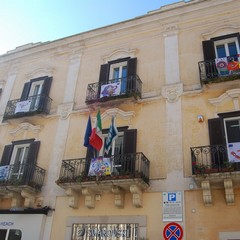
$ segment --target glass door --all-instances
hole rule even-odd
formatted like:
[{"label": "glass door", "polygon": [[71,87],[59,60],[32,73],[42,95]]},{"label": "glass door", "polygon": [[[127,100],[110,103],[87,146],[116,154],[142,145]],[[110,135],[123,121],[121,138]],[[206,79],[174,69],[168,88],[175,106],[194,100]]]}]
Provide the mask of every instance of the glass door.
[{"label": "glass door", "polygon": [[43,80],[41,81],[32,82],[31,87],[29,93],[29,99],[31,99],[31,110],[34,111],[32,110],[36,110],[38,109],[41,96],[43,83],[44,82]]},{"label": "glass door", "polygon": [[224,119],[224,124],[226,140],[227,147],[228,153],[229,162],[240,162],[240,117],[236,117],[238,118],[228,118]]}]

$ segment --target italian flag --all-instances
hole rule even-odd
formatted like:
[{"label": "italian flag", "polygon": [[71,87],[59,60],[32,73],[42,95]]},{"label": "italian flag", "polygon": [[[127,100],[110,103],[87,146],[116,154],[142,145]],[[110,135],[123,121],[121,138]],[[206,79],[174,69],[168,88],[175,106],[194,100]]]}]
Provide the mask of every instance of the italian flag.
[{"label": "italian flag", "polygon": [[101,136],[102,130],[102,125],[100,111],[99,109],[96,117],[95,127],[92,130],[92,131],[89,141],[90,145],[92,146],[99,151],[101,150],[103,143]]}]

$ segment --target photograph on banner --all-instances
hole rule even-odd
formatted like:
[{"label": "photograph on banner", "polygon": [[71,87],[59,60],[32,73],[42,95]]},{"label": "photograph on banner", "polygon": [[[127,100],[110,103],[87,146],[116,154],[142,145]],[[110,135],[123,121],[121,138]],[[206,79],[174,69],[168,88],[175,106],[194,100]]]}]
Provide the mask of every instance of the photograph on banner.
[{"label": "photograph on banner", "polygon": [[88,176],[103,176],[110,175],[112,171],[112,166],[111,159],[109,158],[100,157],[96,157],[91,159],[90,167],[89,169]]}]

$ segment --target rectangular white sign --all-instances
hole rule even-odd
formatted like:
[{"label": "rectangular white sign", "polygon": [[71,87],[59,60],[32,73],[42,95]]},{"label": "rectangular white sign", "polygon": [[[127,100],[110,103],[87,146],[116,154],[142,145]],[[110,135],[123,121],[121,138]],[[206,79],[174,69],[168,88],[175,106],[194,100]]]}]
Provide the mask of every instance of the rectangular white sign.
[{"label": "rectangular white sign", "polygon": [[164,222],[175,221],[183,221],[183,216],[182,197],[182,192],[178,191],[176,192],[163,192],[163,220]]}]

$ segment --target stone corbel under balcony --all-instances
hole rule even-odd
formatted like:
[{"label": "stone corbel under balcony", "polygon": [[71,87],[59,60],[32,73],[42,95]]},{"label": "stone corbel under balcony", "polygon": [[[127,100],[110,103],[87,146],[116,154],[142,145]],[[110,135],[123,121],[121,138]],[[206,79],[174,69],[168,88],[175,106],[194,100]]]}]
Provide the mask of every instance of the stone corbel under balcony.
[{"label": "stone corbel under balcony", "polygon": [[68,203],[69,207],[74,208],[74,209],[78,208],[79,204],[79,194],[72,189],[73,188],[69,188],[65,190],[65,192],[68,197]]},{"label": "stone corbel under balcony", "polygon": [[201,186],[203,193],[203,199],[205,206],[211,206],[212,204],[212,197],[210,185],[210,181],[209,180],[205,180],[201,182]]},{"label": "stone corbel under balcony", "polygon": [[26,190],[22,190],[21,193],[21,195],[24,199],[24,207],[28,208],[30,207],[34,207],[36,195]]},{"label": "stone corbel under balcony", "polygon": [[85,206],[89,208],[94,208],[95,206],[95,196],[94,192],[90,189],[86,187],[82,189],[82,194],[85,195]]},{"label": "stone corbel under balcony", "polygon": [[125,207],[124,206],[124,192],[121,188],[117,186],[113,186],[112,188],[112,192],[115,196],[114,202],[116,207],[121,208]]},{"label": "stone corbel under balcony", "polygon": [[142,190],[136,185],[130,185],[130,191],[132,194],[132,202],[134,206],[138,208],[142,207]]},{"label": "stone corbel under balcony", "polygon": [[234,195],[233,186],[232,179],[224,179],[225,196],[225,197],[227,205],[234,205]]}]

